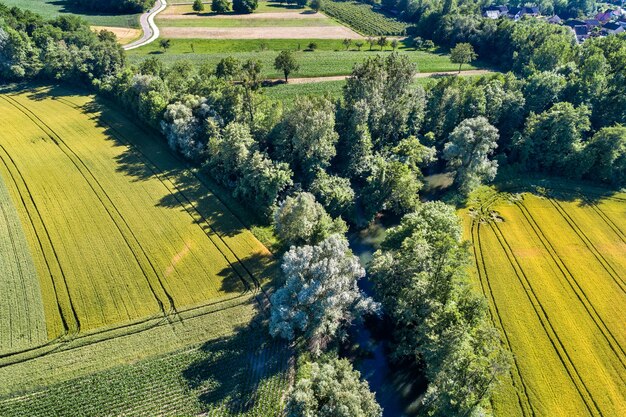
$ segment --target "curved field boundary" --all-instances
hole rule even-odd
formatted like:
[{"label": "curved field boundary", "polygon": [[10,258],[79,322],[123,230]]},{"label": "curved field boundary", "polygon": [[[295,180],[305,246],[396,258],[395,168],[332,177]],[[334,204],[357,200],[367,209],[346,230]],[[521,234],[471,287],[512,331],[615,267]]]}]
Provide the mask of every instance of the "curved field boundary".
[{"label": "curved field boundary", "polygon": [[[69,159],[87,183],[107,213],[119,232],[143,273],[147,283],[161,311],[165,315],[176,310],[173,298],[165,287],[156,269],[130,227],[96,177],[76,154],[54,130],[29,109],[11,97],[2,94],[1,98],[6,101],[21,112],[40,128],[58,147]],[[169,304],[169,309],[165,311],[165,303],[161,300],[162,294],[157,294],[156,288],[160,288]],[[158,287],[151,282],[156,278]],[[145,262],[149,263],[149,268],[146,267]]]},{"label": "curved field boundary", "polygon": [[[508,333],[502,321],[501,315],[495,299],[484,260],[484,255],[480,238],[480,223],[473,219],[471,228],[472,232],[473,247],[474,257],[483,294],[490,299],[493,310],[489,308],[490,315],[492,320],[501,331],[504,337],[503,341],[508,351],[513,352]],[[517,358],[512,353],[513,361],[513,366],[510,372],[513,384],[523,416],[536,416],[535,410],[530,399],[528,392],[528,388],[522,376]]]},{"label": "curved field boundary", "polygon": [[[163,185],[175,199],[181,208],[183,208],[209,238],[224,257],[225,259],[237,274],[247,290],[251,289],[250,284],[242,275],[236,265],[240,265],[245,271],[256,288],[258,288],[259,284],[254,275],[250,272],[242,261],[234,251],[228,245],[225,241],[222,235],[217,232],[207,218],[201,214],[197,207],[193,204],[165,173],[162,172],[154,162],[129,141],[118,129],[107,123],[102,123],[114,133],[115,138],[125,145],[137,158],[143,161],[153,174]],[[214,240],[213,235],[217,236],[220,241],[235,259],[235,264],[229,258],[217,244]],[[83,109],[66,100],[56,98],[60,102],[76,109]],[[172,191],[172,186],[184,199],[188,206]],[[202,224],[206,225],[208,230],[202,228]],[[166,182],[171,183],[170,187]],[[190,211],[189,207],[193,208]]]},{"label": "curved field boundary", "polygon": [[534,289],[514,253],[497,225],[491,224],[490,225],[502,249],[505,253],[514,269],[515,274],[526,293],[528,299],[540,321],[546,335],[550,341],[560,361],[573,383],[586,408],[590,415],[596,415],[603,416],[602,412],[591,394],[559,336],[552,324],[546,310],[540,301]]},{"label": "curved field boundary", "polygon": [[576,296],[609,346],[620,362],[626,369],[626,363],[624,359],[625,353],[612,332],[604,322],[584,291],[572,273],[559,256],[555,248],[550,242],[528,209],[522,203],[515,203],[530,226],[552,260],[557,267]]}]

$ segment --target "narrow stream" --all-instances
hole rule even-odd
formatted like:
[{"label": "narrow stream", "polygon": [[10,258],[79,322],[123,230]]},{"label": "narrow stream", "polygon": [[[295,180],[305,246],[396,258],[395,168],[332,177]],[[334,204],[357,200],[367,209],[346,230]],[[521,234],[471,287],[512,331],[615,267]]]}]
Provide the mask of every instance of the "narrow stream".
[{"label": "narrow stream", "polygon": [[[416,370],[405,364],[394,363],[389,359],[391,335],[390,329],[391,325],[384,318],[370,317],[360,324],[354,325],[350,330],[350,343],[345,349],[343,355],[350,358],[362,375],[368,381],[371,390],[375,392],[377,400],[384,410],[383,417],[412,417],[417,415],[417,403],[425,388],[425,382],[423,376]],[[350,245],[355,255],[359,257],[363,266],[367,265],[385,236],[386,228],[379,220],[366,229],[350,234],[349,239]],[[373,291],[371,282],[366,278],[360,281],[359,287],[367,294],[371,296]]]}]

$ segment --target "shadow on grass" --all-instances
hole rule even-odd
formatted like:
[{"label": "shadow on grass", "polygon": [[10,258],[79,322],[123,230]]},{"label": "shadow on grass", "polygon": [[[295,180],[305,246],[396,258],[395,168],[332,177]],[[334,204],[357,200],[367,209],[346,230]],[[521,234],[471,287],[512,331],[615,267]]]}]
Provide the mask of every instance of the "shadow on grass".
[{"label": "shadow on grass", "polygon": [[60,7],[59,13],[64,13],[81,15],[88,16],[128,16],[138,14],[142,11],[124,12],[102,12],[90,10],[78,6],[70,3],[64,0],[56,0],[54,1],[44,1],[47,3],[55,6]]},{"label": "shadow on grass", "polygon": [[290,350],[283,342],[271,339],[265,323],[257,316],[249,325],[237,329],[233,336],[205,343],[200,349],[202,353],[201,357],[183,370],[182,376],[190,391],[195,394],[204,412],[215,410],[227,415],[253,414],[267,416],[274,415],[280,408],[281,399],[286,388],[287,374],[290,363]]}]

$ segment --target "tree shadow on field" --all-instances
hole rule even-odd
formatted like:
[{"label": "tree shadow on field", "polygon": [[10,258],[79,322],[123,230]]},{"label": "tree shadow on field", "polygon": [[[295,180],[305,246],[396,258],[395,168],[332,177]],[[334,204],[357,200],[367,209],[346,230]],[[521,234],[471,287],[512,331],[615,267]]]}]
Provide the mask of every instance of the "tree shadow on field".
[{"label": "tree shadow on field", "polygon": [[546,175],[536,174],[511,175],[510,173],[505,173],[495,180],[494,188],[499,192],[504,192],[512,194],[530,193],[539,197],[549,198],[563,202],[575,202],[581,207],[595,205],[605,199],[614,197],[621,190],[613,189],[608,186],[581,180],[573,180]]},{"label": "tree shadow on field", "polygon": [[275,415],[277,407],[286,388],[287,374],[290,364],[291,352],[286,344],[278,340],[274,340],[268,333],[267,326],[259,315],[253,319],[249,325],[238,328],[232,336],[205,343],[200,349],[201,357],[184,369],[182,375],[188,389],[197,399],[203,412],[216,411],[230,415],[250,414],[268,416]]}]

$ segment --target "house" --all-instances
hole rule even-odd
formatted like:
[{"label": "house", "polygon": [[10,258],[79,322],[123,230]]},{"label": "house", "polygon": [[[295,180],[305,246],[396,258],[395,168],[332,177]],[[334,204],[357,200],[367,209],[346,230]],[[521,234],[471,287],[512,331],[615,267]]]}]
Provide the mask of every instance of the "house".
[{"label": "house", "polygon": [[586,26],[586,23],[583,21],[573,19],[575,20],[569,20],[564,24],[572,28],[576,27],[577,26]]},{"label": "house", "polygon": [[577,25],[572,28],[576,37],[576,39],[578,43],[582,43],[585,39],[589,38],[590,35],[588,27],[585,25]]},{"label": "house", "polygon": [[602,26],[599,20],[595,19],[586,19],[584,22],[585,24],[590,30],[596,27]]},{"label": "house", "polygon": [[609,35],[622,33],[626,31],[625,27],[615,22],[609,22],[604,25],[602,29],[603,32]]},{"label": "house", "polygon": [[508,17],[512,19],[517,20],[525,16],[531,16],[535,17],[539,15],[539,8],[535,6],[530,7],[526,6],[519,8],[513,8],[509,9],[508,13]]},{"label": "house", "polygon": [[553,16],[547,19],[547,22],[551,24],[560,24],[562,23],[562,19],[557,15],[553,15]]},{"label": "house", "polygon": [[595,17],[595,19],[602,23],[604,23],[608,22],[613,18],[612,11],[613,10],[607,9],[606,11],[597,13]]},{"label": "house", "polygon": [[497,19],[503,16],[507,16],[508,12],[508,7],[503,5],[499,5],[501,6],[490,6],[484,9],[483,12],[483,16],[487,18],[493,19]]}]

